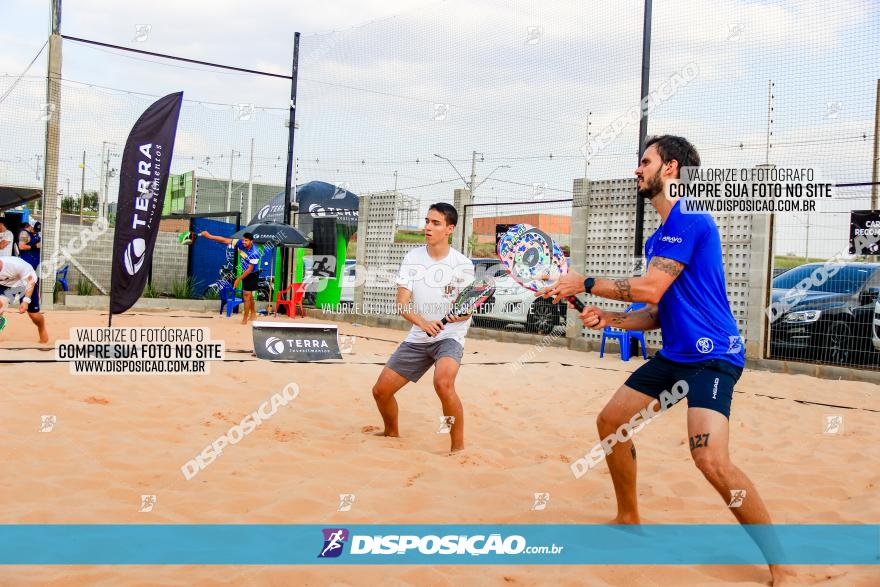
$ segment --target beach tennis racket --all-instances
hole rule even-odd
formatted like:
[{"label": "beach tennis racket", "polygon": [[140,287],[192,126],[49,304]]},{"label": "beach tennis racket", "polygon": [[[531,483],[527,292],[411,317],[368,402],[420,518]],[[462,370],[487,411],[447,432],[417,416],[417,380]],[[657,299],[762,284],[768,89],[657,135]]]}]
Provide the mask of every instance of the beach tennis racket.
[{"label": "beach tennis racket", "polygon": [[443,325],[447,324],[449,316],[454,316],[456,317],[470,314],[484,303],[494,294],[495,288],[487,279],[478,279],[473,282],[464,288],[459,293],[453,303],[452,311],[440,321]]},{"label": "beach tennis racket", "polygon": [[178,240],[179,244],[184,245],[191,245],[198,235],[194,232],[184,232],[178,234]]},{"label": "beach tennis racket", "polygon": [[[497,247],[498,258],[504,267],[515,281],[529,290],[538,291],[553,284],[569,270],[568,262],[561,249],[548,234],[528,224],[518,224],[511,227],[499,240]],[[574,295],[566,298],[579,312],[585,308],[584,303]]]},{"label": "beach tennis racket", "polygon": [[1,333],[6,326],[7,324],[7,318],[4,316],[0,316],[0,331]]}]

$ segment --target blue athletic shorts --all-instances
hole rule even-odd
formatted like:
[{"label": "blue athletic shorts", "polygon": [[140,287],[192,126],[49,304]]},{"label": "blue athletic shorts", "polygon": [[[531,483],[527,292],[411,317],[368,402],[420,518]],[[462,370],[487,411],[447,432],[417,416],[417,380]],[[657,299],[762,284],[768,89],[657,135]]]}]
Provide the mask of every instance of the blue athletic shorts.
[{"label": "blue athletic shorts", "polygon": [[626,381],[627,386],[658,400],[662,391],[670,392],[677,381],[686,381],[688,386],[687,399],[689,408],[697,407],[710,409],[719,412],[729,419],[733,390],[742,373],[742,368],[722,359],[714,359],[693,363],[681,363],[671,361],[658,354],[634,372]]},{"label": "blue athletic shorts", "polygon": [[[36,313],[40,312],[40,295],[39,291],[40,287],[40,283],[38,279],[31,296],[31,301],[28,306],[27,311],[29,313]],[[11,305],[13,301],[13,291],[6,291],[13,289],[1,286],[0,287],[0,295],[5,295],[10,301]],[[23,288],[18,287],[14,291],[19,293],[23,291]],[[13,311],[17,311],[17,307],[12,309]],[[6,311],[10,311],[9,307]]]}]

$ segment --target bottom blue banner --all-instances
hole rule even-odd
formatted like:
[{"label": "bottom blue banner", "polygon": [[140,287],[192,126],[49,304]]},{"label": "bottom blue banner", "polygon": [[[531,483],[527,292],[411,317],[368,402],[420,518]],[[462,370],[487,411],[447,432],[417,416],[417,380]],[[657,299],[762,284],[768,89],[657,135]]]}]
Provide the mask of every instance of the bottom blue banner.
[{"label": "bottom blue banner", "polygon": [[836,564],[875,565],[880,563],[880,525],[649,525],[627,526],[591,525],[358,525],[336,526],[306,525],[0,525],[0,564],[284,564],[640,564],[685,565],[706,564]]}]

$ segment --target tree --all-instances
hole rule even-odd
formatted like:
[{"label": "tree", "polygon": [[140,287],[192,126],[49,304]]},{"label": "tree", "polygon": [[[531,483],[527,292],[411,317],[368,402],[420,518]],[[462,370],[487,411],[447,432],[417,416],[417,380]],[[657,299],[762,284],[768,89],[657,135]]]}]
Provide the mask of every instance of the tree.
[{"label": "tree", "polygon": [[98,193],[94,191],[87,191],[83,193],[83,210],[98,211]]},{"label": "tree", "polygon": [[79,213],[79,199],[71,196],[64,196],[61,201],[61,205],[62,213],[66,213],[70,214]]}]

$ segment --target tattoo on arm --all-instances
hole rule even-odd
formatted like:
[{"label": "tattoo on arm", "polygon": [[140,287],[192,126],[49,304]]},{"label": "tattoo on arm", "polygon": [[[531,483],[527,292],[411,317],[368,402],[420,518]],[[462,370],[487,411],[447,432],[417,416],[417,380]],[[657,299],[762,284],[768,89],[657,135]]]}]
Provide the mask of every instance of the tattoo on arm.
[{"label": "tattoo on arm", "polygon": [[634,444],[631,444],[631,453],[633,460],[636,460],[636,450]]},{"label": "tattoo on arm", "polygon": [[623,301],[632,301],[632,288],[629,279],[621,279],[619,280],[615,280],[614,282],[616,293],[619,299]]},{"label": "tattoo on arm", "polygon": [[692,451],[698,448],[708,447],[710,434],[699,434],[694,436],[690,438],[690,450]]},{"label": "tattoo on arm", "polygon": [[654,267],[667,274],[673,277],[677,277],[680,274],[684,267],[682,263],[669,259],[661,257],[653,257],[650,263],[650,266]]},{"label": "tattoo on arm", "polygon": [[621,313],[614,313],[608,323],[612,326],[619,326],[624,323],[626,319],[626,315]]}]

